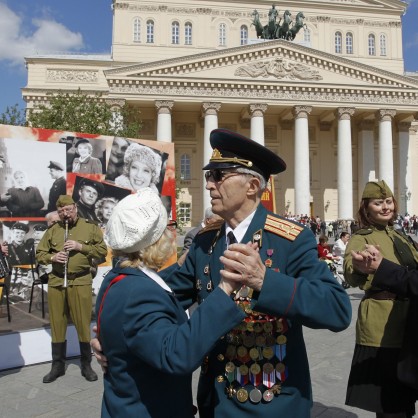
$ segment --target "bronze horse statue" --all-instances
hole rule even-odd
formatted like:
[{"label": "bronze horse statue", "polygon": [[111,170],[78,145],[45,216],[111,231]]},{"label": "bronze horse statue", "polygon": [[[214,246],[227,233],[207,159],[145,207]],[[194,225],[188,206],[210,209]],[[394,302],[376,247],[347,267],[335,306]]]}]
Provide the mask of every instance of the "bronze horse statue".
[{"label": "bronze horse statue", "polygon": [[286,39],[289,40],[293,41],[301,28],[306,28],[306,24],[304,23],[304,19],[305,17],[303,13],[304,12],[299,12],[296,16],[295,22],[289,30]]},{"label": "bronze horse statue", "polygon": [[292,23],[290,10],[286,10],[283,15],[283,22],[281,26],[279,24],[279,27],[276,33],[277,34],[276,38],[280,39],[288,39],[289,35],[290,26]]}]

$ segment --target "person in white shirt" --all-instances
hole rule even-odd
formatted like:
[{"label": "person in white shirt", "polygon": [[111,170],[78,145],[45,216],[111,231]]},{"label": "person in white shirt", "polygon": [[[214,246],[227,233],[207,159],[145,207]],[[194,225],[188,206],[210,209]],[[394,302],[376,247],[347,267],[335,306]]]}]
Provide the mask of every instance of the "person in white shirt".
[{"label": "person in white shirt", "polygon": [[341,232],[340,237],[334,244],[332,249],[332,253],[334,257],[341,257],[339,258],[341,259],[337,260],[337,264],[342,266],[345,252],[347,243],[350,238],[350,234],[347,232]]}]

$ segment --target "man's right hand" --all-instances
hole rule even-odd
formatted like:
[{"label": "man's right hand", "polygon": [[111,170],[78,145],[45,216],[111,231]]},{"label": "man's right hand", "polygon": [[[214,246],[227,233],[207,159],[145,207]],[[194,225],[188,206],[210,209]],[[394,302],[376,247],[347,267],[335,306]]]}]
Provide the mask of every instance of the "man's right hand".
[{"label": "man's right hand", "polygon": [[[90,344],[93,350],[93,353],[101,367],[103,372],[106,373],[108,365],[107,358],[102,351],[102,348],[100,342],[97,337],[96,333],[96,337],[93,338],[90,342]],[[97,326],[93,326],[93,332],[97,333],[97,328]]]}]

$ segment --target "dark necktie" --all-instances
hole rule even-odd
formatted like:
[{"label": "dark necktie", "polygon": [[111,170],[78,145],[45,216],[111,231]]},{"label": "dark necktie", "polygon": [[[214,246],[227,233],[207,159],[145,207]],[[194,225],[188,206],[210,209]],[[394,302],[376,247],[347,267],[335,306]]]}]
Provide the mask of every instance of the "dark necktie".
[{"label": "dark necktie", "polygon": [[237,241],[233,232],[231,231],[227,234],[229,241],[229,245],[231,245],[235,243],[237,243]]}]

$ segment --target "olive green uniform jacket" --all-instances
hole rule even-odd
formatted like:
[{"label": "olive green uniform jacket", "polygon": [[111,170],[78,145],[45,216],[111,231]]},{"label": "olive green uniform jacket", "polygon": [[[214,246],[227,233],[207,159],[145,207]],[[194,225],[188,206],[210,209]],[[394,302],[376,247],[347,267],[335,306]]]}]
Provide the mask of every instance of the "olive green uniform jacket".
[{"label": "olive green uniform jacket", "polygon": [[[398,348],[402,346],[403,338],[409,303],[408,299],[382,300],[371,298],[364,298],[359,306],[356,328],[356,344],[377,347]],[[418,261],[418,254],[406,236],[394,230],[390,225],[386,227],[362,229],[352,236],[347,245],[344,262],[344,278],[352,286],[367,291],[380,291],[372,284],[374,274],[366,275],[354,270],[352,261],[351,250],[360,251],[365,250],[365,244],[379,245],[383,257],[397,264],[416,268]]]}]

